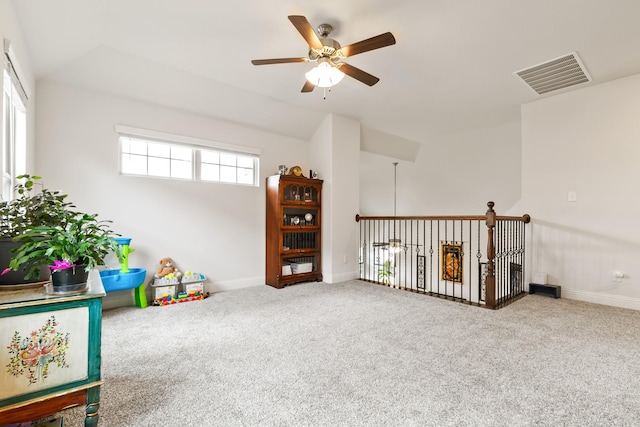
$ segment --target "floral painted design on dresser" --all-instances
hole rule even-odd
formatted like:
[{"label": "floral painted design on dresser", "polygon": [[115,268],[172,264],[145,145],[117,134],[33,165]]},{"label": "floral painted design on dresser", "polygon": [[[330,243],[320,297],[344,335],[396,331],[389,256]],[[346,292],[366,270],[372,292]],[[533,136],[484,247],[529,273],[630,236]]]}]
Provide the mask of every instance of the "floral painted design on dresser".
[{"label": "floral painted design on dresser", "polygon": [[15,331],[10,344],[7,348],[10,356],[7,372],[14,377],[26,376],[30,385],[45,381],[49,375],[49,367],[54,365],[60,368],[68,368],[66,353],[69,347],[70,333],[65,333],[61,331],[54,315],[52,315],[43,326],[24,337],[17,331]]}]

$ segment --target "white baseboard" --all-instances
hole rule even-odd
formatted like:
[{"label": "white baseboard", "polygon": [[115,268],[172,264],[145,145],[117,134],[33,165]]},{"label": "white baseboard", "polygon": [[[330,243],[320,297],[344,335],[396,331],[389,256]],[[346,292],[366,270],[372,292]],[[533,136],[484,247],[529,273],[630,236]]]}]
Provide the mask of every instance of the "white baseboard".
[{"label": "white baseboard", "polygon": [[[250,287],[266,285],[266,280],[264,276],[256,277],[236,280],[222,281],[216,281],[215,283],[205,282],[205,291],[212,293],[231,290],[235,290]],[[338,283],[346,281],[353,280],[358,278],[358,271],[354,271],[328,276],[323,276],[323,282],[330,283]]]},{"label": "white baseboard", "polygon": [[347,272],[336,274],[329,276],[323,275],[323,281],[327,283],[338,283],[352,280],[356,279],[360,276],[356,270],[351,272]]},{"label": "white baseboard", "polygon": [[567,289],[563,287],[561,293],[562,298],[572,299],[582,301],[605,305],[636,310],[640,310],[640,298],[615,295],[592,292]]},{"label": "white baseboard", "polygon": [[236,290],[244,288],[265,285],[266,281],[264,276],[235,280],[223,281],[217,281],[213,283],[209,282],[205,282],[205,291],[211,293],[219,292],[223,291]]}]

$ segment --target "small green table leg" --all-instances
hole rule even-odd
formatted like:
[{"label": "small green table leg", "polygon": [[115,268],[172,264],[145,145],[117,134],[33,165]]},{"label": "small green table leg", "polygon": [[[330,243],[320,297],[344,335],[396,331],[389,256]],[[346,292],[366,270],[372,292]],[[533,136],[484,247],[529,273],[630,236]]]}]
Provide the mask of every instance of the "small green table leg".
[{"label": "small green table leg", "polygon": [[85,418],[85,427],[97,427],[98,425],[99,414],[100,398],[100,386],[96,386],[87,390],[86,399],[87,404],[85,410],[86,415]]},{"label": "small green table leg", "polygon": [[142,308],[146,308],[147,306],[147,301],[144,282],[141,285],[136,288],[135,289],[135,302],[137,307]]}]

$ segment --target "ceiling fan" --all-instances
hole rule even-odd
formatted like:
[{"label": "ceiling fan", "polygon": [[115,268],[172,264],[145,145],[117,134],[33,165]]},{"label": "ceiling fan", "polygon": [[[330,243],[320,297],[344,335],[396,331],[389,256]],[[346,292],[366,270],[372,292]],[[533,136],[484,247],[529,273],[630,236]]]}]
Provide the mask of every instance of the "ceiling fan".
[{"label": "ceiling fan", "polygon": [[306,74],[307,80],[302,88],[301,93],[312,92],[316,86],[325,88],[329,88],[339,82],[345,74],[370,86],[375,85],[380,79],[358,68],[343,62],[342,59],[373,50],[392,45],[396,43],[394,36],[389,32],[384,33],[365,40],[342,47],[337,41],[328,37],[334,27],[328,24],[322,24],[317,28],[318,36],[308,21],[304,16],[292,15],[287,17],[309,45],[308,57],[264,59],[251,60],[252,64],[259,65],[305,62],[317,62],[317,66]]}]

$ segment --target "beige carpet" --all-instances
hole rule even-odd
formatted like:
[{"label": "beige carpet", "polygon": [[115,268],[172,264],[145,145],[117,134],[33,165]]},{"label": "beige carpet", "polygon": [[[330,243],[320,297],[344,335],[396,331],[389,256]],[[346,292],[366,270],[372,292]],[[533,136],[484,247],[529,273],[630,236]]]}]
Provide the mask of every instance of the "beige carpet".
[{"label": "beige carpet", "polygon": [[[640,312],[530,294],[502,310],[492,311],[371,284],[355,281],[338,284],[312,283],[291,286],[281,290],[264,286],[214,294],[207,300],[166,307],[126,308],[105,311],[103,327],[103,387],[100,411],[100,426],[503,426],[640,426]],[[82,426],[83,407],[62,412],[67,427]]]}]

